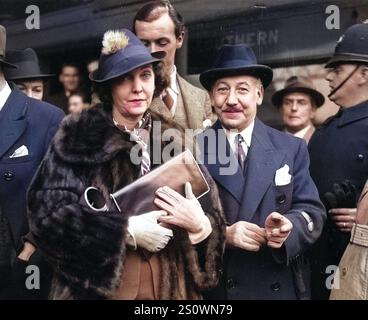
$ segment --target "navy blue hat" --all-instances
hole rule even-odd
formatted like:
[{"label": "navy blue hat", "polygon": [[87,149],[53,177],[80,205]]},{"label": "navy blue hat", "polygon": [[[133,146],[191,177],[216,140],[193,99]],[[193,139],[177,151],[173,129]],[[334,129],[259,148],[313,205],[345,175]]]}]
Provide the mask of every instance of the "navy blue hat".
[{"label": "navy blue hat", "polygon": [[338,41],[333,57],[328,61],[325,67],[328,68],[332,67],[337,64],[344,63],[368,63],[368,23],[362,23],[360,24],[356,24],[348,28]]},{"label": "navy blue hat", "polygon": [[100,83],[116,78],[144,65],[161,61],[161,59],[165,56],[165,52],[161,51],[157,52],[151,54],[148,48],[128,29],[122,29],[115,31],[107,31],[104,35],[102,52],[100,56],[98,69],[90,74],[89,77],[92,81]]},{"label": "navy blue hat", "polygon": [[18,67],[17,69],[9,68],[8,67],[4,68],[4,74],[6,79],[9,80],[25,79],[44,78],[55,76],[52,74],[48,74],[42,73],[40,69],[39,62],[36,52],[32,48],[27,48],[23,50],[10,50],[6,51],[7,61],[14,64]]},{"label": "navy blue hat", "polygon": [[271,68],[257,63],[257,60],[253,51],[250,47],[245,44],[239,44],[237,45],[225,45],[220,49],[215,63],[212,69],[207,70],[200,75],[200,81],[204,88],[210,91],[214,82],[221,78],[229,76],[234,76],[242,74],[250,75],[260,79],[265,89],[271,82],[273,77],[273,72]]}]

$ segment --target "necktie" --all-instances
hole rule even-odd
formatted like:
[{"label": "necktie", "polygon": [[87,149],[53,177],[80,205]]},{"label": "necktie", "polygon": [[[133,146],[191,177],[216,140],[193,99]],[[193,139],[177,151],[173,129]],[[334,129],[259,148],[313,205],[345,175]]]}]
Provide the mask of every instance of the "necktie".
[{"label": "necktie", "polygon": [[165,90],[165,95],[163,97],[163,101],[168,109],[171,110],[174,104],[174,100],[171,95],[169,91],[170,90]]},{"label": "necktie", "polygon": [[144,175],[150,171],[151,165],[150,155],[148,151],[148,144],[151,129],[152,125],[152,120],[151,115],[148,111],[144,116],[139,122],[133,130],[128,130],[125,125],[119,125],[117,121],[113,118],[114,124],[121,130],[130,134],[130,140],[136,142],[141,148],[141,157],[140,176]]},{"label": "necktie", "polygon": [[241,134],[237,134],[235,138],[235,142],[237,147],[237,156],[239,164],[242,170],[244,170],[245,162],[247,154],[246,155],[247,146],[244,139]]}]

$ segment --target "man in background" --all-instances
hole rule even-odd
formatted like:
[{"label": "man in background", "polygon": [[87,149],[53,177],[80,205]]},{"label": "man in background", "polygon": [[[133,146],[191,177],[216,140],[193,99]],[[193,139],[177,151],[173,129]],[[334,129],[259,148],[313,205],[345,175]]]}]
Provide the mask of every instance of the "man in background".
[{"label": "man in background", "polygon": [[62,67],[59,76],[59,81],[63,87],[60,91],[49,97],[48,102],[57,106],[63,110],[67,115],[68,111],[68,98],[74,93],[81,89],[81,79],[80,72],[79,68],[75,65],[71,63],[65,63]]},{"label": "man in background", "polygon": [[284,124],[284,131],[298,137],[303,139],[308,143],[315,130],[313,119],[315,118],[316,110],[324,104],[325,99],[323,95],[313,87],[312,83],[307,77],[293,76],[287,80],[283,89],[274,93],[272,97],[272,103],[280,110]]},{"label": "man in background", "polygon": [[185,35],[185,27],[183,18],[169,2],[169,1],[151,1],[142,7],[137,13],[133,22],[133,30],[141,41],[153,52],[159,51],[163,51],[167,54],[164,59],[165,66],[165,70],[170,77],[171,82],[170,86],[166,89],[160,98],[157,98],[152,102],[151,109],[159,113],[166,118],[172,119],[184,128],[200,129],[210,125],[215,116],[212,112],[211,106],[208,94],[203,90],[192,85],[181,77],[177,72],[175,64],[175,57],[176,51],[182,47]]}]

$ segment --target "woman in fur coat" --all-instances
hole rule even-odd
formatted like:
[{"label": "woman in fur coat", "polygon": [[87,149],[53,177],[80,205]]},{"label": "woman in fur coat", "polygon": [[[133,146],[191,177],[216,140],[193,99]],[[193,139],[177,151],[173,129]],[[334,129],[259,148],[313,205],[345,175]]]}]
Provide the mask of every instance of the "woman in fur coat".
[{"label": "woman in fur coat", "polygon": [[[50,294],[50,299],[201,299],[201,291],[214,287],[218,280],[224,245],[225,224],[216,186],[205,169],[201,167],[212,190],[198,201],[193,195],[190,183],[185,184],[186,198],[168,187],[158,188],[155,203],[161,209],[128,218],[128,214],[113,211],[97,212],[85,205],[83,199],[84,190],[91,186],[98,188],[104,196],[106,203],[111,205],[108,195],[129,184],[152,169],[152,154],[158,150],[148,150],[148,145],[164,150],[165,145],[158,134],[153,135],[151,128],[153,122],[161,120],[161,131],[171,128],[176,128],[182,143],[184,134],[175,124],[166,122],[158,115],[147,110],[154,96],[159,96],[167,84],[162,68],[162,52],[151,54],[129,30],[105,32],[99,68],[89,76],[97,85],[102,103],[76,116],[71,115],[65,118],[29,189],[28,200],[30,227],[35,241],[53,267],[54,277]],[[138,144],[141,149],[142,160],[139,164],[131,160],[131,150]]]}]

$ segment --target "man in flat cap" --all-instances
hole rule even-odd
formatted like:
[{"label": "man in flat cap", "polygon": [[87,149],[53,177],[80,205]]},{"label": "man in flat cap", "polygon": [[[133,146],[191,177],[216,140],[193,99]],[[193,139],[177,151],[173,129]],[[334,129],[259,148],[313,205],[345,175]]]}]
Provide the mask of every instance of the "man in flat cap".
[{"label": "man in flat cap", "polygon": [[285,128],[284,131],[297,137],[302,138],[308,143],[315,130],[313,122],[317,108],[321,107],[325,100],[324,96],[318,91],[314,87],[311,81],[307,77],[297,76],[292,76],[287,80],[283,89],[274,93],[272,97],[272,102],[279,110],[282,116]]},{"label": "man in flat cap", "polygon": [[64,114],[61,110],[49,104],[29,97],[17,89],[15,85],[6,81],[4,77],[3,67],[14,67],[5,60],[6,32],[5,28],[0,25],[0,177],[1,181],[0,186],[0,299],[13,298],[20,298],[20,292],[12,292],[18,284],[23,293],[27,292],[24,281],[27,274],[24,274],[24,279],[15,279],[23,282],[19,283],[12,282],[14,267],[26,266],[28,260],[34,251],[33,245],[28,242],[24,245],[22,237],[28,233],[28,224],[26,210],[26,192],[32,177],[46,152],[50,141],[53,137]]},{"label": "man in flat cap", "polygon": [[339,40],[333,56],[326,65],[328,69],[326,78],[331,89],[329,96],[330,100],[340,106],[339,112],[334,116],[328,119],[313,136],[309,144],[311,162],[310,171],[318,189],[321,198],[329,211],[328,219],[323,233],[316,245],[313,252],[314,260],[312,278],[313,283],[312,294],[314,299],[328,299],[331,286],[331,275],[333,266],[337,266],[349,240],[352,228],[356,220],[356,198],[361,193],[368,176],[368,39],[368,24],[363,23],[350,26]]},{"label": "man in flat cap", "polygon": [[303,256],[320,235],[325,218],[325,212],[308,170],[309,159],[306,144],[302,140],[264,125],[256,116],[258,107],[262,104],[264,90],[272,81],[273,71],[267,66],[258,64],[252,48],[244,44],[226,45],[221,48],[213,68],[201,74],[200,81],[209,92],[211,100],[219,119],[213,126],[197,136],[197,142],[203,157],[203,162],[218,185],[219,192],[227,222],[226,235],[226,247],[221,279],[217,288],[207,294],[207,298],[218,299],[307,299],[310,295],[310,284],[308,280],[309,268]]}]

